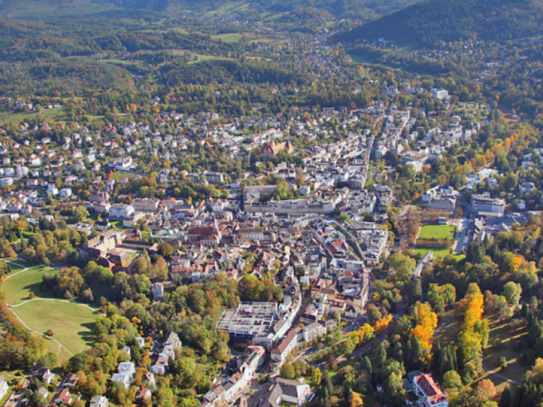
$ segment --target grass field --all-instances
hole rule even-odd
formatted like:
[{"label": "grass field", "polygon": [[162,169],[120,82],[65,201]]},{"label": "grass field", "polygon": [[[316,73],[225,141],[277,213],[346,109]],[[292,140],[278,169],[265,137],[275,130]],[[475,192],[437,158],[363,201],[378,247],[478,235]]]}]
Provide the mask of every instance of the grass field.
[{"label": "grass field", "polygon": [[235,43],[240,43],[243,37],[241,34],[233,33],[228,33],[226,34],[221,34],[212,36],[211,38],[215,40],[220,40],[224,42]]},{"label": "grass field", "polygon": [[49,329],[53,330],[54,338],[60,342],[74,354],[81,352],[88,348],[92,342],[94,324],[99,317],[92,310],[82,305],[68,302],[41,300],[37,299],[26,303],[12,309],[29,328],[44,333]]},{"label": "grass field", "polygon": [[[525,374],[529,367],[520,364],[517,360],[519,343],[520,339],[528,333],[526,327],[518,328],[512,327],[509,321],[499,321],[491,316],[487,318],[490,328],[490,332],[488,344],[484,351],[484,362],[485,366],[508,378],[522,382]],[[489,375],[485,378],[491,379],[500,391],[508,384],[504,380],[494,375]],[[500,367],[498,360],[503,355],[507,360],[507,366],[504,368]],[[492,346],[498,344],[498,346]]]},{"label": "grass field", "polygon": [[2,283],[1,290],[5,292],[7,304],[19,304],[29,299],[30,292],[33,292],[37,297],[46,298],[53,298],[53,292],[44,292],[39,289],[42,281],[43,275],[47,273],[54,273],[58,274],[58,270],[42,266],[39,266],[15,275],[13,272],[12,276]]},{"label": "grass field", "polygon": [[423,225],[420,230],[419,238],[428,239],[454,239],[455,230],[454,226],[442,225]]},{"label": "grass field", "polygon": [[[420,246],[415,248],[415,252],[423,255],[427,253],[427,252],[431,252],[433,253],[435,258],[442,258],[450,254],[452,254],[451,253],[450,249],[446,248],[436,248]],[[457,260],[459,260],[463,259],[466,255],[452,253],[453,257]]]},{"label": "grass field", "polygon": [[30,112],[24,113],[0,112],[0,122],[9,122],[17,119],[22,121],[31,120],[37,118],[39,114],[41,118],[49,118],[53,120],[57,119],[61,119],[64,115],[64,108],[60,108],[56,109],[49,109],[45,110],[40,113]]}]

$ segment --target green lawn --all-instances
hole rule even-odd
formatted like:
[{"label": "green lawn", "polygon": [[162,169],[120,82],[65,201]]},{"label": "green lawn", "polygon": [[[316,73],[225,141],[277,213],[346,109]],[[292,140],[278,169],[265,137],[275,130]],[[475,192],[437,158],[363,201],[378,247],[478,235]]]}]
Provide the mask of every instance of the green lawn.
[{"label": "green lawn", "polygon": [[[451,253],[450,249],[444,248],[436,248],[420,246],[415,248],[415,252],[423,255],[427,253],[427,252],[431,252],[433,253],[435,258],[442,258],[450,254],[452,254]],[[457,260],[462,260],[465,256],[466,255],[452,253],[453,257]]]},{"label": "green lawn", "polygon": [[219,40],[230,43],[237,43],[241,42],[243,36],[241,34],[233,33],[228,33],[226,34],[215,35],[211,37],[211,38],[215,40]]},{"label": "green lawn", "polygon": [[455,227],[446,225],[423,225],[420,230],[419,238],[428,239],[454,239],[455,231]]},{"label": "green lawn", "polygon": [[49,118],[53,120],[57,120],[64,116],[65,110],[64,108],[59,108],[55,109],[51,109],[43,110],[41,113],[31,112],[14,113],[10,112],[0,112],[0,122],[10,122],[17,119],[22,121],[26,121],[35,119],[39,116],[42,118]]},{"label": "green lawn", "polygon": [[44,273],[52,273],[59,274],[58,270],[51,268],[42,266],[38,266],[18,274],[13,273],[12,276],[2,283],[1,290],[5,292],[7,304],[19,304],[29,299],[29,295],[32,291],[37,297],[48,298],[53,298],[53,293],[49,291],[45,292],[41,291],[40,287]]},{"label": "green lawn", "polygon": [[82,305],[75,303],[57,301],[41,300],[37,299],[26,303],[12,309],[29,328],[44,333],[49,329],[53,330],[54,336],[52,337],[60,342],[74,354],[84,351],[92,344],[94,325],[99,316],[88,308]]},{"label": "green lawn", "polygon": [[110,178],[115,180],[117,183],[121,178],[125,177],[131,180],[134,178],[134,174],[121,171],[117,171],[110,174]]},{"label": "green lawn", "polygon": [[[530,367],[519,363],[517,359],[519,351],[518,348],[521,338],[529,333],[525,327],[517,328],[512,327],[509,321],[498,321],[495,317],[485,317],[489,323],[490,331],[488,345],[484,350],[484,362],[485,366],[498,372],[504,376],[522,382],[526,372]],[[493,381],[500,391],[507,385],[503,380],[493,375],[488,375],[487,378]],[[502,355],[508,360],[508,365],[504,368],[500,367],[498,360]],[[494,346],[497,342],[498,346]]]}]

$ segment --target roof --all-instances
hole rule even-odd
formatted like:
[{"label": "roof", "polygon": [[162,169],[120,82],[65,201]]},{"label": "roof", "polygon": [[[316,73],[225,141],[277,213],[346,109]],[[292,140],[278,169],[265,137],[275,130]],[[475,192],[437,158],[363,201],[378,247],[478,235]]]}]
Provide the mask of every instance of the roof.
[{"label": "roof", "polygon": [[292,329],[276,348],[271,351],[273,353],[278,354],[282,354],[285,350],[296,337],[297,335],[301,330],[301,328],[297,327],[293,329]]},{"label": "roof", "polygon": [[440,388],[438,383],[434,381],[433,375],[429,374],[425,374],[423,373],[419,376],[415,377],[415,381],[419,387],[430,400],[432,403],[436,403],[443,399],[446,399],[447,397]]}]

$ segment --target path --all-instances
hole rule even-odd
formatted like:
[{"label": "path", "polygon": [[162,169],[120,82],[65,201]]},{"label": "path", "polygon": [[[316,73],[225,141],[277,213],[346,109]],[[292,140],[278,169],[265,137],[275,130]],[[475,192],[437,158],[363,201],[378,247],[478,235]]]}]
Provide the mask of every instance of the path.
[{"label": "path", "polygon": [[22,267],[22,269],[14,273],[10,274],[6,277],[4,281],[6,281],[12,277],[28,270],[34,268],[39,266],[37,266],[27,267],[27,266],[17,262],[8,260],[2,260],[3,262],[15,265],[18,267]]},{"label": "path", "polygon": [[483,364],[483,369],[488,373],[497,377],[503,380],[513,384],[516,385],[521,386],[524,384],[523,383],[513,379],[511,379],[505,376],[500,374],[484,365]]},{"label": "path", "polygon": [[434,333],[434,336],[438,334],[450,323],[455,319],[455,316],[453,315],[448,318],[438,326]]},{"label": "path", "polygon": [[6,304],[11,308],[15,308],[23,305],[29,302],[36,301],[52,301],[61,302],[78,305],[85,307],[94,312],[102,316],[106,315],[99,312],[99,311],[94,308],[90,307],[89,305],[72,301],[50,298],[33,298],[35,299],[30,299],[23,302],[19,304],[14,305],[12,304]]}]

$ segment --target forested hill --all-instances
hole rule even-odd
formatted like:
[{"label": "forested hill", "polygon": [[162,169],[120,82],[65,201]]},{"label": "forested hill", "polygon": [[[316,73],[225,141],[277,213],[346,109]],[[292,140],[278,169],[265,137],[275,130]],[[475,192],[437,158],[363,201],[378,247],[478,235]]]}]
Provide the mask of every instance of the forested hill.
[{"label": "forested hill", "polygon": [[400,44],[412,45],[417,44],[429,45],[441,41],[451,41],[481,39],[498,41],[540,35],[543,24],[543,0],[427,0],[407,7],[399,11],[336,36],[338,40],[350,41],[371,40],[381,38],[393,41]]},{"label": "forested hill", "polygon": [[162,13],[172,16],[189,13],[194,15],[219,16],[234,13],[240,14],[247,18],[258,19],[264,17],[293,13],[298,14],[310,13],[335,18],[350,18],[368,21],[400,9],[413,3],[418,0],[270,0],[120,0],[0,0],[0,15],[5,18],[36,19],[67,17],[87,17],[101,13],[103,15],[113,11],[144,10]]}]

